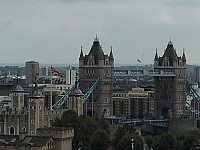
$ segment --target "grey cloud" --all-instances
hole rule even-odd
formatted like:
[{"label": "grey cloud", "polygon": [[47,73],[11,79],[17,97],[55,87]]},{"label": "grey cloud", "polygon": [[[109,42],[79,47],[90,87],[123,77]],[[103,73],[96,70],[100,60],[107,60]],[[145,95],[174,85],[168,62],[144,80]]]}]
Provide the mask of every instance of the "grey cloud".
[{"label": "grey cloud", "polygon": [[170,37],[171,37],[179,55],[183,54],[181,49],[185,48],[188,62],[193,63],[198,62],[199,58],[195,55],[199,50],[200,31],[199,30],[200,24],[199,17],[200,19],[199,6],[197,0],[187,1],[189,0],[179,0],[171,2],[168,0],[139,0],[114,0],[95,1],[89,0],[77,0],[73,1],[67,0],[48,0],[44,1],[34,0],[8,0],[4,1],[0,1],[0,50],[2,55],[1,62],[24,62],[28,60],[35,60],[44,63],[78,63],[78,58],[80,50],[80,46],[83,45],[84,53],[88,53],[93,41],[94,36],[98,34],[105,53],[109,53],[112,44],[116,63],[121,63],[132,64],[136,63],[136,59],[144,54],[143,63],[152,63],[156,47],[160,54],[162,54]]}]

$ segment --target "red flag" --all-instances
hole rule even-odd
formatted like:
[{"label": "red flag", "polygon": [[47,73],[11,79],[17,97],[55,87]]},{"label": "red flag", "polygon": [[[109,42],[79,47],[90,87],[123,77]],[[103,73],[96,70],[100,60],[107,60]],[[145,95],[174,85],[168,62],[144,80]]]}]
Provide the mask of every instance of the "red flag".
[{"label": "red flag", "polygon": [[141,63],[141,60],[137,59],[137,61]]},{"label": "red flag", "polygon": [[51,69],[52,75],[61,76],[63,76],[63,74],[62,74],[54,68],[51,66]]}]

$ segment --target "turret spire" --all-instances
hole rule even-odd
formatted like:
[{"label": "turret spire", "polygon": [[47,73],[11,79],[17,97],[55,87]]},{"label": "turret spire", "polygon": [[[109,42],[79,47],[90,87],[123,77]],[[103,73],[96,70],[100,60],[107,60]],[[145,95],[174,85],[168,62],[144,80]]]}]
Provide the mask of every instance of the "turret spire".
[{"label": "turret spire", "polygon": [[19,85],[19,72],[20,72],[18,68],[17,77],[17,85]]},{"label": "turret spire", "polygon": [[182,58],[183,61],[186,61],[185,50],[186,49],[183,49],[183,53]]},{"label": "turret spire", "polygon": [[168,47],[169,45],[173,46],[173,44],[170,36],[170,41],[168,43]]},{"label": "turret spire", "polygon": [[96,36],[94,40],[94,44],[96,41],[98,44],[99,40],[97,36],[97,33]]},{"label": "turret spire", "polygon": [[22,91],[23,92],[24,91],[22,87],[20,86],[19,82],[19,78],[20,70],[18,68],[17,77],[17,82],[16,86],[15,91]]},{"label": "turret spire", "polygon": [[80,55],[79,60],[84,59],[82,48],[83,48],[81,45],[81,51]]},{"label": "turret spire", "polygon": [[35,87],[33,95],[35,97],[41,97],[43,95],[41,94],[43,93],[39,92],[38,87],[38,71],[35,76],[35,80],[34,84],[35,82]]},{"label": "turret spire", "polygon": [[109,57],[111,60],[115,60],[114,59],[112,51],[112,47],[111,45],[111,49]]},{"label": "turret spire", "polygon": [[157,49],[156,47],[156,52],[155,56],[154,61],[158,61],[158,58]]}]

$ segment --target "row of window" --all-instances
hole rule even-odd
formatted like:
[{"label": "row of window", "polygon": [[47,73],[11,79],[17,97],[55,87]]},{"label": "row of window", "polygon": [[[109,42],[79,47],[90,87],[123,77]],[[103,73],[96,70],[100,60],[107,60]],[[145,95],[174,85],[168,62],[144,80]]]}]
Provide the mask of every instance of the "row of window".
[{"label": "row of window", "polygon": [[[12,125],[9,129],[9,133],[10,135],[14,135],[15,133],[15,129]],[[24,126],[22,129],[23,132],[26,132],[26,128]],[[0,128],[0,130],[1,130],[1,129]]]},{"label": "row of window", "polygon": [[[87,64],[90,65],[97,65],[98,64],[97,60],[88,60]],[[105,60],[104,61],[104,65],[109,65],[109,60],[107,59]]]}]

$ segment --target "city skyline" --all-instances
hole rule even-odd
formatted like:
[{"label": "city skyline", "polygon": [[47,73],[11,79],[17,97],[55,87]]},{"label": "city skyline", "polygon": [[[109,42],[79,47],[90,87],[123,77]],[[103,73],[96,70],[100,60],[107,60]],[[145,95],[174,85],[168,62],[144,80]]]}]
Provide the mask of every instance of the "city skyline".
[{"label": "city skyline", "polygon": [[31,60],[37,61],[42,64],[78,64],[78,60],[82,44],[83,48],[83,53],[87,54],[90,50],[93,40],[97,34],[98,37],[105,53],[108,54],[112,46],[116,64],[137,64],[137,59],[141,59],[142,64],[152,64],[157,47],[159,56],[166,48],[168,42],[171,38],[178,55],[181,56],[184,47],[188,64],[198,64],[199,60],[197,56],[199,47],[200,30],[199,32],[200,22],[199,20],[200,16],[200,2],[197,0],[190,0],[192,1],[182,0],[173,1],[167,0],[162,1],[156,0],[145,1],[127,0],[122,2],[118,0],[114,1],[108,0],[99,1],[83,0],[57,0],[53,1],[49,0],[43,1],[24,0],[20,1],[12,0],[0,1],[0,35],[1,63],[24,63]]}]

